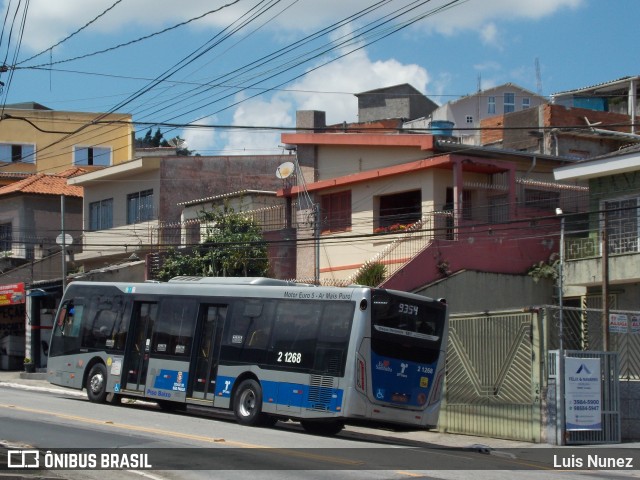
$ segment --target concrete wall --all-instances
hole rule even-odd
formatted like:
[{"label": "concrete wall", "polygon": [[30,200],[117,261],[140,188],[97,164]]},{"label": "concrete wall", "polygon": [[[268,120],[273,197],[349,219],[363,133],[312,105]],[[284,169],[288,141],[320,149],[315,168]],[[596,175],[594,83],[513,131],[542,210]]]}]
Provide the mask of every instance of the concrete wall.
[{"label": "concrete wall", "polygon": [[162,159],[160,171],[160,179],[162,190],[159,207],[159,218],[165,222],[180,222],[182,207],[178,203],[249,189],[271,191],[275,191],[282,187],[282,180],[276,177],[277,167],[282,163],[291,159],[289,155],[258,155],[253,156],[191,157],[167,157]]},{"label": "concrete wall", "polygon": [[391,166],[399,165],[433,156],[433,152],[426,152],[417,147],[396,147],[386,148],[378,146],[360,147],[346,146],[342,147],[332,146],[322,146],[317,152],[319,175],[317,180],[323,180]]},{"label": "concrete wall", "polygon": [[433,298],[446,298],[451,313],[464,313],[494,311],[553,303],[554,286],[552,280],[542,280],[538,282],[534,282],[533,278],[526,275],[513,275],[489,273],[473,271],[462,271],[449,277],[418,289],[416,293]]}]

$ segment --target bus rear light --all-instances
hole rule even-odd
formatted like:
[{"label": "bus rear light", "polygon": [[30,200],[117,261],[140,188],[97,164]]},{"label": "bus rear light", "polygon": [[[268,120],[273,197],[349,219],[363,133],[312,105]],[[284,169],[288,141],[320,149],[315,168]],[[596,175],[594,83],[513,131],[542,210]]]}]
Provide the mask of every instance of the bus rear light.
[{"label": "bus rear light", "polygon": [[366,366],[364,361],[358,356],[356,360],[356,388],[363,393],[366,393]]},{"label": "bus rear light", "polygon": [[441,392],[444,374],[444,371],[441,371],[438,375],[431,396],[431,400],[429,404],[430,405],[437,403],[440,399]]}]

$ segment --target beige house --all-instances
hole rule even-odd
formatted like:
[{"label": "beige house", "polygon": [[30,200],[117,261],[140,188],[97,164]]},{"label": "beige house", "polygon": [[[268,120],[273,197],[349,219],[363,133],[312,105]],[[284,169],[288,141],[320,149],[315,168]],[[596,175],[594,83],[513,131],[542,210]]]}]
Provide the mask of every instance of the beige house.
[{"label": "beige house", "polygon": [[141,157],[70,179],[69,184],[84,187],[83,222],[83,252],[76,255],[76,261],[85,271],[115,264],[128,259],[143,258],[148,253],[161,251],[170,246],[180,246],[183,233],[181,217],[185,204],[196,199],[204,199],[246,190],[250,188],[273,192],[281,183],[274,172],[289,156],[276,155],[260,156],[209,157],[171,156],[162,155]]},{"label": "beige house", "polygon": [[37,103],[30,103],[7,105],[0,120],[0,162],[3,172],[44,173],[57,173],[73,166],[91,169],[119,164],[133,158],[133,128],[130,114],[111,113],[113,114],[58,111],[50,109]]},{"label": "beige house", "polygon": [[[309,194],[317,208],[316,212],[300,209],[295,212],[299,240],[316,237],[316,242],[298,242],[297,279],[318,279],[323,283],[350,283],[370,262],[382,263],[386,268],[385,286],[410,291],[464,268],[496,273],[521,274],[539,261],[548,259],[557,246],[541,237],[546,229],[557,234],[559,221],[552,216],[558,205],[568,211],[578,211],[585,208],[586,188],[578,186],[557,184],[553,178],[553,169],[569,162],[562,158],[496,149],[455,145],[431,135],[421,134],[346,132],[307,133],[282,134],[282,142],[298,146],[298,161],[302,169],[313,169],[313,173],[291,188],[282,189],[279,194],[303,206],[305,196]],[[531,217],[540,219],[535,230],[529,234]],[[518,244],[518,248],[510,254],[503,249]],[[318,119],[318,115],[302,115],[298,118]],[[304,218],[318,220],[305,225]],[[317,126],[302,125],[307,130]]]}]

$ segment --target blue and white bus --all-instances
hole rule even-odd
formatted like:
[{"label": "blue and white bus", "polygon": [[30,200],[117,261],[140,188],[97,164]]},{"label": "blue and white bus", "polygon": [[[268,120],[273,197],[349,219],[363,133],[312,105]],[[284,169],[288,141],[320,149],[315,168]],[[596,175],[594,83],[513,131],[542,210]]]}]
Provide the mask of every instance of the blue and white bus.
[{"label": "blue and white bus", "polygon": [[68,286],[58,310],[49,351],[48,380],[57,385],[86,390],[90,402],[113,402],[125,397],[154,400],[164,409],[185,409],[189,405],[208,406],[233,410],[239,423],[252,426],[273,424],[280,419],[297,420],[310,433],[337,434],[346,423],[381,424],[398,427],[431,428],[437,424],[443,382],[448,316],[446,303],[410,293],[358,286],[344,287],[322,287],[264,278],[233,278],[179,277],[165,283],[129,283],[73,282]]}]

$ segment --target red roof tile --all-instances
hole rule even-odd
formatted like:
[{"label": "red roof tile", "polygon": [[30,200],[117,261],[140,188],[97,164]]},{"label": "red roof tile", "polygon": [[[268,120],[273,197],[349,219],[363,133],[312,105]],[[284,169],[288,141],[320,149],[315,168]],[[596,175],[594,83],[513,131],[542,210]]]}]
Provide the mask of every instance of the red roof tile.
[{"label": "red roof tile", "polygon": [[0,188],[0,196],[12,193],[23,193],[47,195],[62,195],[76,197],[83,197],[83,187],[68,185],[67,180],[71,177],[88,172],[80,168],[72,168],[56,174],[44,174],[42,173],[31,175],[23,180],[15,182]]}]

